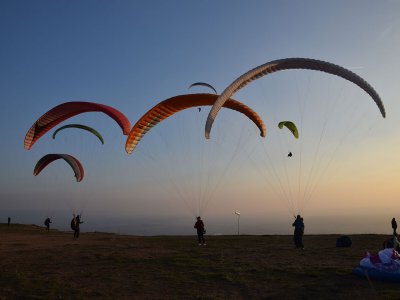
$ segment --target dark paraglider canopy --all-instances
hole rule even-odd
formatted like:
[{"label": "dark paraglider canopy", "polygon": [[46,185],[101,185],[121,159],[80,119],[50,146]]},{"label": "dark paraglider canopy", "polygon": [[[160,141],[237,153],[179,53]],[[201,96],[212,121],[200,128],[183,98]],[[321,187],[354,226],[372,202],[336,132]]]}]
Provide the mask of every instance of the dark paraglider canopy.
[{"label": "dark paraglider canopy", "polygon": [[60,159],[64,159],[71,167],[74,171],[77,182],[79,182],[83,179],[84,175],[84,170],[82,164],[74,157],[70,155],[66,154],[47,154],[40,159],[35,166],[33,173],[34,176],[36,176],[45,168],[51,163],[56,160]]},{"label": "dark paraglider canopy", "polygon": [[216,95],[217,93],[217,92],[215,88],[211,85],[207,83],[201,82],[197,82],[192,84],[189,86],[189,89],[195,86],[203,86],[207,87],[211,89],[215,92]]}]

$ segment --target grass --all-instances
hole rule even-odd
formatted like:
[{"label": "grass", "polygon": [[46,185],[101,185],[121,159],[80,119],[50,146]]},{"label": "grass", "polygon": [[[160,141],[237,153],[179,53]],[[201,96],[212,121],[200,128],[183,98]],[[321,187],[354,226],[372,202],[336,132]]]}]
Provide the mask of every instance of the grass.
[{"label": "grass", "polygon": [[47,231],[40,227],[27,225],[0,225],[1,242],[0,247],[0,299],[259,299],[355,299],[399,299],[400,284],[375,281],[370,282],[351,273],[353,267],[357,266],[366,249],[376,253],[387,236],[381,235],[352,235],[353,246],[349,248],[335,248],[336,235],[317,235],[305,236],[304,242],[306,247],[304,251],[294,249],[291,236],[207,236],[207,247],[199,247],[194,236],[168,236],[146,237],[130,236],[102,233],[82,233],[78,241],[72,241],[72,232]]}]

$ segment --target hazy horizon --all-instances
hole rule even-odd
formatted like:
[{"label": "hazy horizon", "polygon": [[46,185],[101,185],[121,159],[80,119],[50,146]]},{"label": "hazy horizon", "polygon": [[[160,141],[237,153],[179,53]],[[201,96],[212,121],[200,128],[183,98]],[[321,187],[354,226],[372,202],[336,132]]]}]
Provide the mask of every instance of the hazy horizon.
[{"label": "hazy horizon", "polygon": [[[82,219],[84,222],[81,226],[81,232],[105,232],[121,234],[151,236],[160,235],[195,235],[196,233],[193,227],[195,220],[191,218],[179,216],[163,216],[155,217],[145,216],[132,218],[126,217],[118,217],[95,215],[87,215],[83,214]],[[376,216],[369,215],[347,216],[331,216],[305,216],[306,234],[384,234],[391,235],[392,231],[390,222],[392,217],[380,215]],[[240,219],[239,228],[239,233],[246,235],[289,235],[293,234],[292,219],[288,218],[284,220],[280,220],[268,218],[247,218],[242,214]],[[203,218],[206,226],[207,235],[237,235],[237,216],[232,212],[231,216],[227,215],[219,218]],[[43,223],[46,215],[36,212],[11,212],[7,215],[3,213],[3,220],[5,224],[9,215],[12,223],[27,224],[32,224],[44,227]],[[72,215],[68,216],[55,213],[52,217],[51,228],[72,232],[69,226]]]}]

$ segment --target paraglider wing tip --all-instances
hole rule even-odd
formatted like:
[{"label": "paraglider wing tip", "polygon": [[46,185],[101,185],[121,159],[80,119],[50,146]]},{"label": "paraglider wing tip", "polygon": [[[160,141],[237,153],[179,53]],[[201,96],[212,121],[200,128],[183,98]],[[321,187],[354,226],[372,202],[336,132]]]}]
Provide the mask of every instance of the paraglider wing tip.
[{"label": "paraglider wing tip", "polygon": [[125,149],[126,153],[130,155],[131,153],[132,155],[133,150],[134,150],[128,142],[127,140],[125,147]]},{"label": "paraglider wing tip", "polygon": [[205,128],[205,137],[206,139],[210,139],[210,130],[211,128],[209,124],[209,120],[207,120]]},{"label": "paraglider wing tip", "polygon": [[386,118],[386,110],[384,105],[382,101],[379,96],[378,94],[378,100],[375,101],[381,113],[383,118]]},{"label": "paraglider wing tip", "polygon": [[205,137],[206,139],[210,139],[210,134],[213,123],[215,118],[212,115],[212,110],[211,110],[208,116],[205,127]]},{"label": "paraglider wing tip", "polygon": [[382,102],[380,100],[380,104],[377,100],[376,103],[380,111],[383,118],[386,118],[386,111],[384,106]]}]

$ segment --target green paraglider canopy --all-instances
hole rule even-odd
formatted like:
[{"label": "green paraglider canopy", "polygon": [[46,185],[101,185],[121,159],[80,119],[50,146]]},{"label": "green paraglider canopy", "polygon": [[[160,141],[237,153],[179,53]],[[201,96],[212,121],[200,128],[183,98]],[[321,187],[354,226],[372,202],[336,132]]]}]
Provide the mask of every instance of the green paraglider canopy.
[{"label": "green paraglider canopy", "polygon": [[295,138],[297,139],[299,138],[299,134],[296,126],[293,122],[289,121],[283,121],[278,124],[278,126],[281,130],[284,126],[289,129]]},{"label": "green paraglider canopy", "polygon": [[104,142],[103,138],[100,133],[91,127],[85,125],[77,124],[68,124],[57,129],[53,134],[53,139],[55,139],[57,133],[62,130],[68,128],[76,128],[85,130],[90,132],[96,136],[100,141],[103,145],[104,143]]}]

